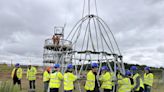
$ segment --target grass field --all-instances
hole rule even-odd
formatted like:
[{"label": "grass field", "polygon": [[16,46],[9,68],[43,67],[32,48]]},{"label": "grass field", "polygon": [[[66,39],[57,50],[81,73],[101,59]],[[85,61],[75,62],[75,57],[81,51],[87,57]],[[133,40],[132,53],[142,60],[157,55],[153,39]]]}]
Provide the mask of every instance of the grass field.
[{"label": "grass field", "polygon": [[[0,82],[9,81],[7,82],[12,83],[12,80],[10,76],[12,68],[13,67],[1,66],[0,67]],[[158,75],[156,78],[155,76],[153,87],[152,92],[164,92],[164,83]],[[37,76],[36,85],[36,92],[43,92],[43,88],[42,75],[40,72]],[[26,78],[25,72],[23,75],[22,84],[22,91],[20,92],[28,92],[29,84],[28,85],[28,80]],[[78,83],[75,84],[76,88],[74,92],[79,92],[78,87]],[[83,88],[83,86],[85,81],[81,81],[83,82],[78,82],[80,83],[82,88]],[[82,89],[82,92],[85,92],[84,89]],[[62,92],[62,89],[60,89],[60,92]]]}]

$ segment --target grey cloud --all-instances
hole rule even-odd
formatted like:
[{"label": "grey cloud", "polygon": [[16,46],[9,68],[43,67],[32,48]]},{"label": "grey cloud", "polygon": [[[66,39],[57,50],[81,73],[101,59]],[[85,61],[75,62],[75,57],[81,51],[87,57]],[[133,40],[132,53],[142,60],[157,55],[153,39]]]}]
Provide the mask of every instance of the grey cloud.
[{"label": "grey cloud", "polygon": [[137,62],[141,61],[142,58],[144,58],[144,55],[140,54],[141,55],[134,55],[130,57],[130,60],[137,61],[135,62],[139,61]]},{"label": "grey cloud", "polygon": [[164,46],[163,45],[158,47],[157,46],[157,51],[164,54]]}]

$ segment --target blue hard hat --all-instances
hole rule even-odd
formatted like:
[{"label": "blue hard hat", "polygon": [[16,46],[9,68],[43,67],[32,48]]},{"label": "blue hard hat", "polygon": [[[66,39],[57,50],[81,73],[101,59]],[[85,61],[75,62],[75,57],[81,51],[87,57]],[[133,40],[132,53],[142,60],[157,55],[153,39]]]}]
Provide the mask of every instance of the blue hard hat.
[{"label": "blue hard hat", "polygon": [[131,74],[130,70],[127,70],[125,73],[126,76],[131,76]]},{"label": "blue hard hat", "polygon": [[150,67],[145,67],[144,70],[146,70],[150,71]]},{"label": "blue hard hat", "polygon": [[108,67],[106,66],[102,66],[101,70],[103,71],[104,70],[108,70]]},{"label": "blue hard hat", "polygon": [[20,65],[21,64],[17,63],[16,62],[15,67],[19,67]]},{"label": "blue hard hat", "polygon": [[137,67],[136,66],[132,66],[131,65],[130,70],[137,70]]},{"label": "blue hard hat", "polygon": [[121,66],[120,69],[117,65],[116,70],[120,70],[118,71],[122,70]]},{"label": "blue hard hat", "polygon": [[72,64],[68,64],[67,67],[68,69],[72,69],[73,67],[73,65]]},{"label": "blue hard hat", "polygon": [[97,63],[93,63],[91,64],[92,68],[97,68],[98,66],[98,64]]},{"label": "blue hard hat", "polygon": [[60,66],[60,64],[55,64],[54,66],[55,68],[59,68]]}]

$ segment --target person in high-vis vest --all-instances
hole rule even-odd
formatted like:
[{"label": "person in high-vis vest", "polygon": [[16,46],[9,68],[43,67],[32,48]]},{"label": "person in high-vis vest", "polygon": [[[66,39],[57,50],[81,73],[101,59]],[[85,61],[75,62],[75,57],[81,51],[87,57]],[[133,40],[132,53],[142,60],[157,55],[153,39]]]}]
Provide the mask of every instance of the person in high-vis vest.
[{"label": "person in high-vis vest", "polygon": [[143,92],[144,88],[143,80],[142,80],[140,75],[141,74],[137,73],[137,69],[138,70],[136,66],[131,66],[130,69],[132,72],[133,76],[132,77],[134,82],[133,89],[131,89],[135,92]]},{"label": "person in high-vis vest", "polygon": [[153,83],[154,76],[150,69],[150,67],[145,67],[144,70],[145,70],[144,77],[144,85],[145,89],[144,92],[151,92],[151,90]]},{"label": "person in high-vis vest", "polygon": [[[121,80],[123,78],[123,74],[121,72],[122,68],[116,67],[116,79],[115,77],[115,73],[113,73],[115,72],[111,73],[113,77],[113,82],[112,83],[113,87],[112,85],[112,90],[114,90],[114,92],[117,92],[118,86],[115,82],[115,80]],[[115,86],[115,90],[114,88]]]},{"label": "person in high-vis vest", "polygon": [[92,63],[91,65],[92,69],[93,70],[91,70],[87,73],[87,77],[85,85],[85,87],[84,87],[87,92],[100,92],[99,89],[98,81],[96,77],[97,76],[97,72],[98,64],[96,63]]},{"label": "person in high-vis vest", "polygon": [[105,91],[103,92],[108,92],[112,91],[112,76],[110,72],[108,71],[108,67],[106,66],[102,66],[101,70],[101,74],[99,80],[101,83],[101,88]]},{"label": "person in high-vis vest", "polygon": [[61,85],[61,81],[63,80],[63,76],[61,72],[60,71],[60,64],[55,64],[54,66],[54,70],[52,70],[52,73],[50,75],[50,80],[49,84],[50,92],[59,92],[59,89]]},{"label": "person in high-vis vest", "polygon": [[131,92],[132,88],[132,83],[130,78],[131,74],[131,73],[128,69],[125,74],[125,76],[122,76],[122,79],[118,79],[118,92]]},{"label": "person in high-vis vest", "polygon": [[72,72],[73,72],[73,65],[72,64],[68,64],[66,72],[64,74],[64,92],[72,92],[74,89],[74,83],[77,79],[77,75],[76,77]]},{"label": "person in high-vis vest", "polygon": [[35,90],[35,84],[37,71],[36,68],[31,65],[30,64],[27,70],[27,76],[26,76],[29,81],[29,86],[30,90],[33,89],[31,90]]},{"label": "person in high-vis vest", "polygon": [[49,84],[50,78],[50,72],[51,68],[50,67],[46,67],[48,68],[44,71],[43,76],[44,88],[44,92],[47,92]]},{"label": "person in high-vis vest", "polygon": [[21,68],[19,63],[18,63],[14,65],[16,66],[15,67],[12,71],[11,76],[13,80],[13,84],[15,85],[16,84],[20,85],[20,89],[21,89],[21,85],[22,73],[22,68]]},{"label": "person in high-vis vest", "polygon": [[123,77],[121,73],[122,68],[119,69],[119,67],[116,67],[116,71],[117,69],[116,73],[117,79],[122,79]]}]

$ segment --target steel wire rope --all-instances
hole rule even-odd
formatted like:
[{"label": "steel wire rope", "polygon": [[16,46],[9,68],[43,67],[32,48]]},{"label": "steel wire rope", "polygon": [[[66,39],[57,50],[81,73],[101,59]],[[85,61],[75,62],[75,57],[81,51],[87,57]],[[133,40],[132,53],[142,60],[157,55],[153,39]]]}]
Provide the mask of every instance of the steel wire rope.
[{"label": "steel wire rope", "polygon": [[[91,26],[91,18],[89,18],[89,24],[88,28],[89,26],[88,31],[88,42],[89,44],[89,39],[90,37],[90,42],[92,46],[93,51],[95,51],[93,40],[92,38],[90,24]],[[92,58],[90,53],[88,53],[88,54],[90,58],[91,59],[87,62],[90,63],[92,63],[91,58]],[[86,71],[88,67],[88,63],[87,65],[85,71]],[[88,43],[88,45],[87,48],[89,45]],[[88,48],[87,49],[88,51]],[[91,51],[92,51],[92,50],[91,49]]]},{"label": "steel wire rope", "polygon": [[107,27],[111,34],[113,38],[118,50],[120,55],[122,55],[117,42],[115,38],[113,33],[109,27],[105,22],[106,21],[101,20],[103,19],[97,16]]},{"label": "steel wire rope", "polygon": [[[83,20],[82,21],[79,25],[79,27],[78,25],[75,31],[77,31],[79,28],[80,31],[79,31],[75,41],[74,41],[72,45],[76,44],[77,41],[80,36],[81,31],[82,25],[87,19],[87,18]],[[71,38],[71,42],[72,41],[74,36]],[[74,33],[73,35],[75,35]]]},{"label": "steel wire rope", "polygon": [[[75,44],[79,37],[79,36],[81,32],[82,22],[80,25],[80,30],[79,35],[78,33],[75,43],[74,41],[75,46],[73,47],[76,48],[76,44]],[[81,87],[79,81],[78,82],[78,88],[80,91],[81,92]],[[80,73],[81,73],[79,70],[79,74],[76,72],[76,75],[80,77]],[[82,69],[84,67],[82,66],[80,69]],[[76,69],[77,72],[77,67],[75,65]],[[75,61],[76,61],[76,60],[75,59]]]},{"label": "steel wire rope", "polygon": [[[86,26],[84,37],[83,39],[81,51],[83,51],[85,39],[86,37],[89,24],[89,20]],[[80,60],[81,58],[81,53],[80,55]]]},{"label": "steel wire rope", "polygon": [[[104,23],[110,32],[112,36],[118,50],[119,55],[122,56],[122,55],[117,42],[113,34],[113,33],[109,27],[105,22],[106,21],[104,21],[99,17],[98,17],[102,22],[103,23],[102,26]],[[125,68],[123,62],[122,57],[120,59],[122,68],[123,68],[122,72],[124,75],[125,71]]]},{"label": "steel wire rope", "polygon": [[[80,26],[81,25],[79,25],[74,32],[72,38],[69,40],[72,41],[75,36],[76,32],[78,32],[78,30]],[[82,20],[82,22],[83,22],[83,21]],[[77,36],[78,36],[78,35],[77,34]],[[74,45],[74,42],[73,43]]]},{"label": "steel wire rope", "polygon": [[[85,19],[84,15],[85,9],[85,0],[83,2],[83,3],[82,16],[82,20],[83,18],[84,17]],[[86,20],[82,21],[81,25],[80,23],[80,29],[82,25],[82,23]],[[76,36],[78,37],[80,36]],[[80,34],[80,33],[79,32],[79,34]],[[78,39],[79,38],[77,38],[77,39]],[[75,42],[76,44],[76,41]]]},{"label": "steel wire rope", "polygon": [[96,14],[98,17],[98,13],[97,4],[97,0],[95,0],[95,4],[94,2],[95,6]]},{"label": "steel wire rope", "polygon": [[85,0],[83,2],[83,6],[82,15],[82,19],[84,17],[85,7]]},{"label": "steel wire rope", "polygon": [[[89,35],[90,36],[88,31],[87,41],[86,48],[87,51],[89,47],[89,37],[90,39]],[[89,18],[88,23],[89,25],[86,27],[89,27],[90,24],[90,20]],[[87,28],[87,29],[88,29],[89,28]]]},{"label": "steel wire rope", "polygon": [[103,28],[107,36],[112,48],[113,52],[115,52],[114,49],[112,42],[108,33],[105,27],[101,22],[101,20],[100,22],[98,18],[98,22],[99,21]]},{"label": "steel wire rope", "polygon": [[[89,39],[90,38],[90,17],[88,21],[88,25],[86,29],[88,30],[88,34],[87,34],[88,36],[87,37],[86,51],[90,50],[88,49],[89,48],[89,42],[91,41]],[[91,59],[90,53],[86,53],[87,56],[89,55],[91,60]],[[90,63],[90,61],[87,62]],[[86,59],[86,58],[85,59]],[[86,61],[86,60],[85,60]]]},{"label": "steel wire rope", "polygon": [[[86,26],[85,32],[82,45],[81,52],[83,50],[84,46],[84,42],[86,37],[89,24],[89,20]],[[83,68],[84,64],[84,62],[85,60],[82,62],[82,66],[80,67],[79,76]],[[87,58],[87,54],[85,54],[85,59]],[[81,59],[81,55],[83,54],[80,54],[80,61]]]},{"label": "steel wire rope", "polygon": [[88,0],[88,15],[90,15],[90,0]]},{"label": "steel wire rope", "polygon": [[[79,30],[79,32],[78,33],[75,41],[72,45],[74,44],[74,51],[76,47],[76,44],[75,44],[78,40],[79,36],[81,32],[82,25],[85,20],[82,20],[82,22],[79,27],[80,27]],[[76,63],[77,65],[76,61],[77,62],[75,59],[75,69],[76,75],[80,77],[80,75],[78,75],[77,70],[77,66]],[[77,81],[78,83],[78,88],[80,92],[81,92],[81,87],[79,81]],[[78,29],[78,28],[77,27],[77,29]],[[75,58],[75,55],[74,56]]]},{"label": "steel wire rope", "polygon": [[[111,52],[112,53],[113,53],[111,49],[106,40],[103,34],[103,33],[101,29],[100,32],[101,35],[104,40],[104,41],[108,48]],[[100,22],[97,20],[98,24],[101,26],[102,26]]]},{"label": "steel wire rope", "polygon": [[84,17],[77,22],[76,23],[71,30],[71,31],[66,38],[67,39],[68,39],[76,27],[80,22],[86,18],[87,17]]},{"label": "steel wire rope", "polygon": [[[97,29],[94,17],[93,19],[94,27],[95,28],[96,38],[97,42],[96,40],[97,44],[97,49],[99,53],[99,44],[98,41],[99,43],[98,38],[99,38],[98,35]],[[99,54],[98,55],[98,61],[99,59]]]},{"label": "steel wire rope", "polygon": [[[95,50],[94,43],[92,38],[91,31],[91,27],[90,29],[91,26],[89,24],[89,29],[90,39],[92,44],[92,48],[94,52]],[[90,22],[91,24],[91,19],[89,20]]]},{"label": "steel wire rope", "polygon": [[[68,38],[76,27],[76,28],[75,32],[73,34],[72,38],[71,38],[71,42],[73,40],[74,36],[76,34],[77,30],[79,30],[78,33],[77,37],[76,36],[77,40],[72,44],[72,47],[74,43],[76,43],[77,40],[78,40],[78,35],[80,35],[81,32],[81,28],[84,21],[86,20],[86,17],[83,18],[76,23],[76,25],[73,28],[69,35],[68,35],[67,40]],[[77,76],[77,67],[76,64],[75,64],[75,71]],[[81,92],[81,88],[80,88],[80,85],[78,80],[78,85],[79,87],[78,87],[80,91]],[[79,26],[77,26],[80,23],[80,25]],[[76,63],[76,60],[75,60],[75,63]],[[74,47],[76,47],[76,45]],[[74,54],[73,56],[75,56]],[[77,27],[77,28],[76,28]]]},{"label": "steel wire rope", "polygon": [[[101,32],[101,27],[97,20],[96,18],[96,22],[98,26],[99,30],[101,43],[103,52],[104,52],[104,50],[103,40]],[[97,81],[100,73],[100,71],[102,65],[100,60],[99,64],[100,62],[100,68],[99,66],[97,77],[96,75]],[[101,58],[103,59],[103,54],[101,54]],[[98,85],[100,88],[100,84],[98,80]]]}]

